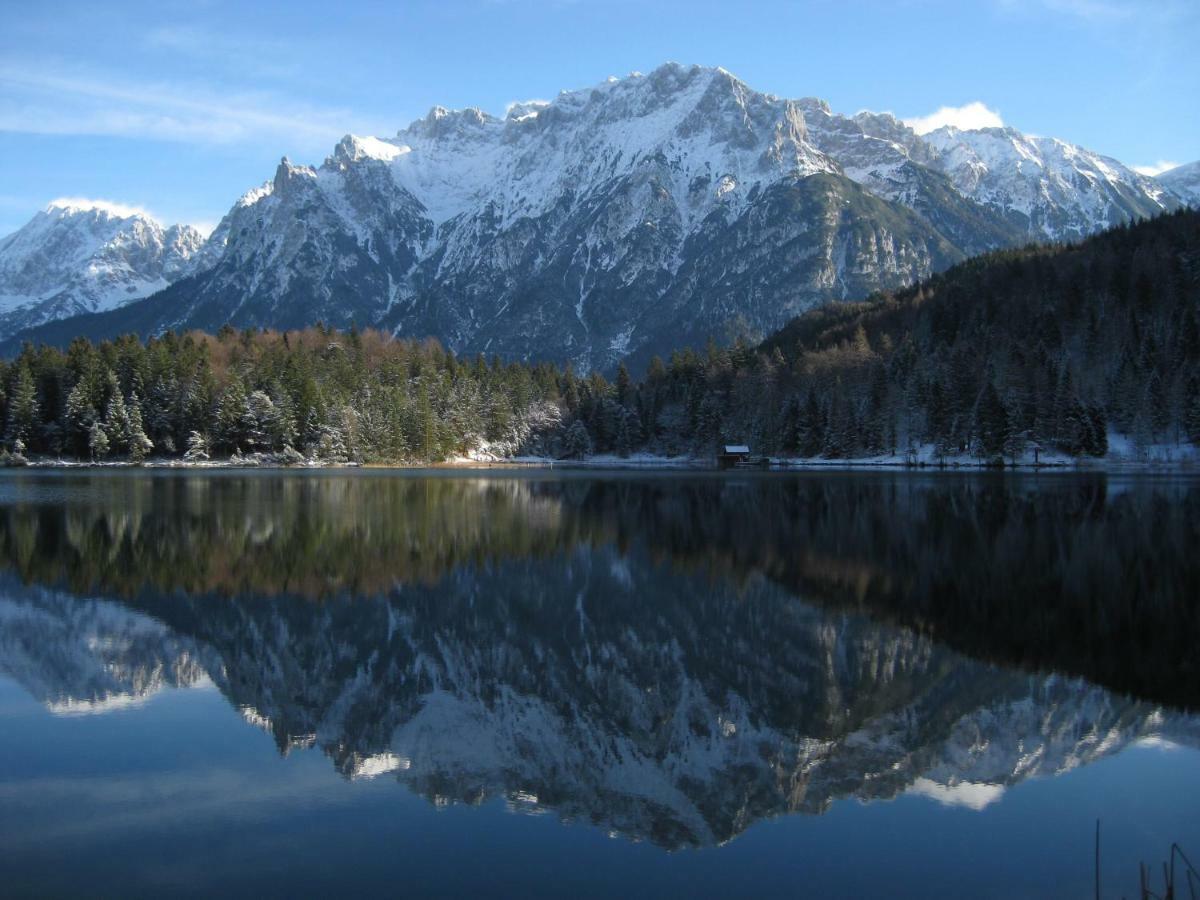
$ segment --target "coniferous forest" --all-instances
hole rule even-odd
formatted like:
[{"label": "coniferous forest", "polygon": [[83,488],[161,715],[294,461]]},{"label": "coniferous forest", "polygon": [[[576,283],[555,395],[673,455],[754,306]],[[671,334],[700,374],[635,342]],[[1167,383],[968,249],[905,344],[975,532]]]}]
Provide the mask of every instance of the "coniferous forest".
[{"label": "coniferous forest", "polygon": [[469,453],[578,457],[593,453],[711,454],[721,441],[749,443],[756,453],[836,459],[882,456],[941,459],[967,456],[992,463],[1027,457],[1033,451],[1101,458],[1115,433],[1135,446],[1200,444],[1200,212],[1182,211],[1102,233],[1075,245],[1033,246],[981,256],[905,290],[822,308],[800,317],[761,343],[679,350],[667,360],[655,358],[639,380],[622,366],[611,378],[562,366],[459,358],[433,341],[402,340],[374,331],[336,332],[318,325],[299,332],[221,330],[217,335],[169,333],[143,341],[133,335],[97,345],[81,338],[64,348],[26,345],[15,359],[0,364],[5,449],[10,463],[49,456],[90,460],[182,457],[191,460],[263,453],[283,462],[429,462]]}]

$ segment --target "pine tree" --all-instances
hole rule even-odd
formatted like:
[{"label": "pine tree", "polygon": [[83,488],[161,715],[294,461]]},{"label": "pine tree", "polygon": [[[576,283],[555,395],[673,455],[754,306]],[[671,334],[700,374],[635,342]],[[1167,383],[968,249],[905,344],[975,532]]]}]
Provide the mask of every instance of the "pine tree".
[{"label": "pine tree", "polygon": [[628,408],[620,407],[619,418],[616,435],[616,450],[621,457],[628,457],[640,441],[639,424],[636,414]]},{"label": "pine tree", "polygon": [[1190,442],[1196,446],[1200,446],[1200,377],[1194,375],[1188,382],[1185,421],[1185,432]]},{"label": "pine tree", "polygon": [[619,404],[626,407],[630,404],[632,391],[632,382],[630,374],[624,362],[621,362],[618,367],[616,382],[616,399]]},{"label": "pine tree", "polygon": [[563,440],[563,455],[568,458],[582,458],[590,454],[592,450],[592,441],[585,425],[581,420],[576,419],[568,429]]},{"label": "pine tree", "polygon": [[9,393],[8,414],[6,430],[6,439],[14,448],[19,441],[25,447],[31,441],[39,422],[39,406],[35,381],[28,365],[22,361],[16,368]]},{"label": "pine tree", "polygon": [[208,440],[201,432],[194,430],[190,432],[187,442],[187,447],[184,457],[187,461],[194,462],[209,459],[208,446]]},{"label": "pine tree", "polygon": [[105,431],[108,437],[110,448],[117,453],[127,452],[129,448],[130,425],[129,414],[125,401],[115,374],[110,371],[109,376],[110,397],[105,416]]},{"label": "pine tree", "polygon": [[100,421],[94,421],[89,430],[89,448],[93,462],[103,458],[108,454],[110,447],[109,440],[103,425]]},{"label": "pine tree", "polygon": [[128,430],[125,438],[130,458],[134,463],[141,463],[153,449],[153,444],[146,434],[143,426],[142,409],[139,394],[135,391],[127,407],[127,416]]},{"label": "pine tree", "polygon": [[230,451],[239,449],[247,440],[246,428],[249,414],[245,389],[240,379],[236,378],[231,381],[222,394],[218,403],[215,427],[217,441]]},{"label": "pine tree", "polygon": [[1085,451],[1090,455],[1096,457],[1105,457],[1108,452],[1107,418],[1101,405],[1096,404],[1087,407],[1087,419],[1089,427],[1089,438]]},{"label": "pine tree", "polygon": [[1010,435],[1007,411],[1001,401],[992,381],[988,378],[978,405],[976,417],[976,427],[979,438],[980,457],[989,461],[1000,459],[1008,448]]},{"label": "pine tree", "polygon": [[68,395],[64,413],[65,440],[68,451],[80,456],[84,455],[90,451],[90,434],[92,425],[96,422],[97,414],[89,399],[86,381],[80,378]]},{"label": "pine tree", "polygon": [[241,434],[250,450],[269,451],[275,448],[273,436],[276,429],[276,411],[274,403],[264,391],[255,390],[247,396],[243,409],[241,428]]},{"label": "pine tree", "polygon": [[346,438],[343,428],[336,423],[329,423],[321,427],[321,434],[317,448],[317,454],[320,459],[333,463],[343,463],[347,461],[349,456]]}]

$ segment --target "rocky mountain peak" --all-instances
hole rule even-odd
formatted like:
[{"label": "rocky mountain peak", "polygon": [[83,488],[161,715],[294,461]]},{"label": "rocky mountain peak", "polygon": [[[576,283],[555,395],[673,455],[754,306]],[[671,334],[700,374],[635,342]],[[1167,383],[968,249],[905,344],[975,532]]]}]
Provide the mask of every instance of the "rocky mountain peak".
[{"label": "rocky mountain peak", "polygon": [[272,184],[272,193],[278,197],[286,197],[299,180],[315,178],[316,172],[312,167],[294,165],[287,156],[283,156],[278,166]]},{"label": "rocky mountain peak", "polygon": [[188,224],[166,227],[140,209],[101,201],[69,199],[54,201],[16,232],[0,240],[0,331],[6,333],[56,318],[115,308],[160,290],[188,271],[189,263],[204,243],[204,236]]}]

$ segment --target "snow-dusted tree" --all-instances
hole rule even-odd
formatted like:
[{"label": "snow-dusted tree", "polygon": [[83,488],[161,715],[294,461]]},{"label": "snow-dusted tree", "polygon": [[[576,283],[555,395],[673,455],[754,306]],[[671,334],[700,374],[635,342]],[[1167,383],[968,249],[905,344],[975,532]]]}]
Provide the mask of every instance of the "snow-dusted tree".
[{"label": "snow-dusted tree", "polygon": [[99,421],[94,421],[90,427],[88,442],[92,460],[95,461],[104,457],[108,454],[110,447],[110,443],[103,424]]},{"label": "snow-dusted tree", "polygon": [[273,433],[276,423],[276,407],[268,394],[260,390],[255,390],[249,394],[246,400],[243,431],[247,445],[253,450],[268,451],[273,449]]},{"label": "snow-dusted tree", "polygon": [[90,450],[89,441],[91,427],[97,421],[97,413],[89,398],[86,381],[82,379],[69,392],[63,414],[63,422],[65,430],[65,441],[69,452],[81,455]]},{"label": "snow-dusted tree", "polygon": [[174,452],[176,444],[177,400],[182,394],[178,379],[172,375],[157,379],[143,405],[144,424],[147,435],[160,449],[169,453]]},{"label": "snow-dusted tree", "polygon": [[127,430],[125,439],[130,459],[136,463],[142,462],[154,448],[153,443],[144,431],[141,401],[136,390],[127,406]]},{"label": "snow-dusted tree", "polygon": [[192,462],[196,462],[209,459],[208,446],[208,440],[201,432],[194,430],[191,431],[187,440],[187,448],[184,455],[185,460]]},{"label": "snow-dusted tree", "polygon": [[22,363],[17,368],[13,377],[9,395],[6,439],[15,446],[17,440],[27,444],[32,437],[38,421],[39,406],[35,381],[28,365]]},{"label": "snow-dusted tree", "polygon": [[120,453],[128,451],[129,447],[128,439],[130,431],[129,413],[117,379],[115,374],[109,371],[109,384],[110,396],[105,415],[105,429],[109,442],[110,449],[115,452]]},{"label": "snow-dusted tree", "polygon": [[296,419],[295,406],[290,395],[282,386],[277,384],[273,389],[270,396],[274,407],[273,414],[267,424],[273,448],[280,448],[295,444],[298,435]]},{"label": "snow-dusted tree", "polygon": [[240,379],[234,378],[222,393],[217,405],[215,429],[215,441],[232,451],[237,449],[247,441],[246,428],[248,416],[247,397],[245,388]]},{"label": "snow-dusted tree", "polygon": [[336,463],[342,463],[347,461],[348,455],[343,429],[334,424],[328,424],[322,427],[317,450],[318,457],[325,462]]}]

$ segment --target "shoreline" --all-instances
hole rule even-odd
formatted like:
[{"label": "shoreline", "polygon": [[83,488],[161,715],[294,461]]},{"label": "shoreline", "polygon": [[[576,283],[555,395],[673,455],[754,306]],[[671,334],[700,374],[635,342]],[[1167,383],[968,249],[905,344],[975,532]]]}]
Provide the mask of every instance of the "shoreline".
[{"label": "shoreline", "polygon": [[266,458],[254,458],[187,461],[176,459],[151,459],[138,463],[122,460],[96,462],[77,460],[37,458],[22,464],[2,467],[11,470],[97,469],[135,469],[232,470],[237,469],[304,470],[364,469],[405,471],[426,470],[504,470],[665,471],[724,472],[734,475],[775,472],[864,471],[894,471],[931,473],[976,472],[1121,473],[1200,474],[1200,464],[1194,456],[1186,455],[1178,459],[1133,460],[1124,458],[1075,460],[1067,458],[1037,462],[1004,463],[1003,467],[977,460],[957,458],[938,463],[922,460],[914,462],[887,458],[860,459],[770,458],[767,465],[722,469],[711,458],[688,456],[664,457],[642,454],[624,458],[613,455],[600,455],[579,459],[556,459],[548,457],[525,457],[482,459],[464,457],[433,463],[375,463],[306,461],[289,463]]}]

